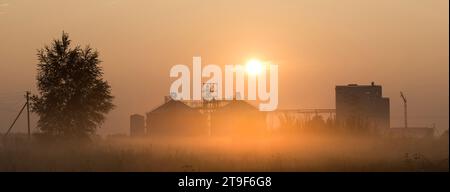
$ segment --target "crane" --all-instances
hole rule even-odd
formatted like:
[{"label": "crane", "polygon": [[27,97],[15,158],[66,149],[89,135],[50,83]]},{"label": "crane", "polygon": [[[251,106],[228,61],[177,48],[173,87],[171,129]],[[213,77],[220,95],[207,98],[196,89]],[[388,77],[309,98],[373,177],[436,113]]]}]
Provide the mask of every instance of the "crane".
[{"label": "crane", "polygon": [[407,100],[403,93],[404,92],[400,92],[400,95],[403,100],[404,108],[404,120],[405,128],[407,128],[407,124],[408,126],[407,121]]}]

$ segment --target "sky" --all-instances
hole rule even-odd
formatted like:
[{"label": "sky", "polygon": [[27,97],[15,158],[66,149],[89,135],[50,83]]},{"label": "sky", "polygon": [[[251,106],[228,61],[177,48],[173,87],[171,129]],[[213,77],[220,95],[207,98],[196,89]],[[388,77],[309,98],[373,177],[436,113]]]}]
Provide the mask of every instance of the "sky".
[{"label": "sky", "polygon": [[[443,0],[319,0],[219,0],[215,1],[207,0],[49,0],[0,0],[0,132],[5,132],[24,102],[23,94],[27,89],[36,94],[37,49],[42,48],[61,36],[62,31],[68,32],[74,44],[89,45],[98,50],[104,71],[104,79],[110,83],[117,107],[107,115],[107,120],[99,130],[99,134],[129,133],[129,114],[144,114],[162,103],[172,81],[169,76],[169,69],[176,64],[192,65],[192,56],[201,56],[203,64],[242,64],[251,57],[279,64],[279,109],[306,108],[335,108],[334,87],[351,83],[368,84],[373,81],[383,86],[383,95],[390,98],[391,108],[391,127],[402,126],[403,118],[403,107],[399,92],[403,91],[408,99],[409,126],[430,126],[435,123],[440,132],[449,128],[449,0]],[[26,123],[21,117],[14,131],[26,131]],[[36,125],[36,116],[32,115],[32,127]]]}]

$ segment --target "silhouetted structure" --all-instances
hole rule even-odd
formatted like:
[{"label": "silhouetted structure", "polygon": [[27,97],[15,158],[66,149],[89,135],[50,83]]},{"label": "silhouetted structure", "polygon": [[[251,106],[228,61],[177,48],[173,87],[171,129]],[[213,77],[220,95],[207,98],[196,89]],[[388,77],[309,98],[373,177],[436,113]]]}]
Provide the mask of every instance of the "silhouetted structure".
[{"label": "silhouetted structure", "polygon": [[166,102],[152,111],[147,113],[147,135],[170,136],[193,136],[208,135],[207,118],[197,110],[188,106],[184,102],[168,99],[166,97]]},{"label": "silhouetted structure", "polygon": [[218,136],[229,136],[231,135],[244,136],[242,135],[251,136],[263,134],[266,130],[266,113],[260,111],[255,107],[244,101],[240,100],[232,100],[226,105],[218,109],[211,114],[211,135]]},{"label": "silhouetted structure", "polygon": [[130,136],[143,136],[146,134],[145,127],[145,117],[141,115],[137,114],[134,114],[130,116]]},{"label": "silhouetted structure", "polygon": [[372,81],[371,85],[363,85],[351,84],[344,86],[336,86],[336,119],[340,125],[346,128],[363,131],[367,131],[379,133],[384,133],[390,126],[390,119],[389,98],[382,97],[382,87],[379,85],[375,85]]},{"label": "silhouetted structure", "polygon": [[222,100],[214,100],[207,103],[202,102],[178,101],[165,97],[165,103],[148,113],[146,121],[147,127],[147,135],[166,136],[203,136],[212,135],[216,136],[247,135],[258,135],[266,131],[266,113],[260,111],[255,107],[244,101],[240,100],[234,100],[230,101]]}]

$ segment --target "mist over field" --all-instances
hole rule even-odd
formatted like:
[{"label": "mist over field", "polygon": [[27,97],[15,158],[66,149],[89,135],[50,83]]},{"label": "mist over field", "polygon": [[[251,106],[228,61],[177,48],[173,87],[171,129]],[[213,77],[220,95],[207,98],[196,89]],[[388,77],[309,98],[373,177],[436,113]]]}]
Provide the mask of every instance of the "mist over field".
[{"label": "mist over field", "polygon": [[[0,35],[0,81],[5,83],[0,84],[0,131],[5,132],[19,109],[26,89],[36,94],[36,50],[50,43],[52,39],[60,37],[62,31],[68,32],[73,40],[73,45],[90,45],[99,51],[105,78],[111,86],[116,108],[110,112],[99,134],[129,133],[128,115],[135,113],[143,114],[160,105],[168,94],[171,81],[169,74],[170,68],[177,64],[192,65],[192,56],[202,56],[204,64],[243,64],[252,57],[271,61],[279,66],[279,108],[334,108],[334,85],[353,83],[366,84],[373,81],[384,86],[383,94],[391,99],[391,126],[403,126],[403,107],[398,91],[404,91],[409,99],[410,125],[431,126],[434,122],[440,134],[449,128],[449,113],[449,72],[449,1],[443,0],[364,0],[321,0],[285,0],[225,0],[215,1],[193,0],[139,0],[131,1],[109,0],[64,0],[0,0]],[[26,122],[18,121],[18,126],[13,131],[26,132]],[[31,114],[33,128],[38,118],[35,114]]]},{"label": "mist over field", "polygon": [[449,149],[448,137],[421,139],[404,139],[382,138],[367,136],[355,136],[316,134],[307,134],[300,136],[291,136],[281,135],[256,138],[148,138],[133,139],[128,137],[115,137],[98,139],[91,141],[59,141],[51,143],[37,140],[29,141],[25,140],[19,136],[4,141],[0,147],[0,171],[166,171],[264,171],[449,171],[448,155]]},{"label": "mist over field", "polygon": [[165,172],[254,171],[258,172],[335,171],[375,172],[380,171],[426,171],[449,172],[449,0],[244,0],[135,0],[131,1],[111,0],[0,0],[0,172],[31,171],[97,171],[115,172],[136,171]]}]

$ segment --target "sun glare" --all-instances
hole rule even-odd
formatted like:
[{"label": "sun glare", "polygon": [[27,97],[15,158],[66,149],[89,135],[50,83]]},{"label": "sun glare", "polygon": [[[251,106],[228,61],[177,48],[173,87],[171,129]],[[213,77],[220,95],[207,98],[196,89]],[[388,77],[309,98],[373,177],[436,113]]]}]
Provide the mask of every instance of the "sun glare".
[{"label": "sun glare", "polygon": [[253,60],[249,60],[246,64],[246,69],[247,73],[251,74],[252,75],[256,75],[260,74],[263,69],[263,66],[262,62],[256,59],[251,59]]}]

